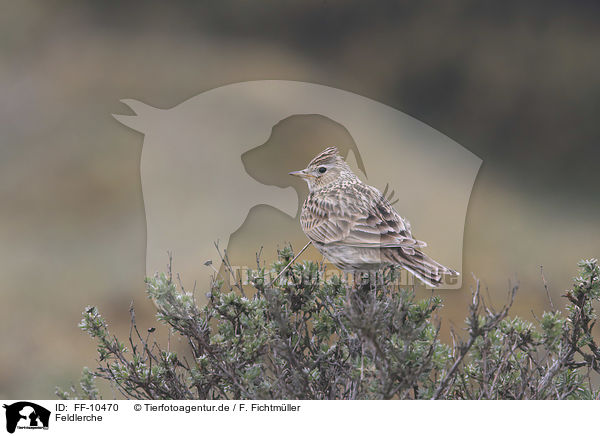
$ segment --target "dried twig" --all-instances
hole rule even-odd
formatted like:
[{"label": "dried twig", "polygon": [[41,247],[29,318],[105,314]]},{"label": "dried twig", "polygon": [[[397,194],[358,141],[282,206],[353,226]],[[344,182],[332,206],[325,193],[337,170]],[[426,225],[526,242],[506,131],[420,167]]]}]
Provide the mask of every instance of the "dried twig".
[{"label": "dried twig", "polygon": [[273,280],[269,283],[268,287],[272,287],[274,283],[278,282],[277,281],[287,270],[296,260],[309,246],[313,242],[309,241],[298,253],[280,272],[275,278],[276,279]]}]

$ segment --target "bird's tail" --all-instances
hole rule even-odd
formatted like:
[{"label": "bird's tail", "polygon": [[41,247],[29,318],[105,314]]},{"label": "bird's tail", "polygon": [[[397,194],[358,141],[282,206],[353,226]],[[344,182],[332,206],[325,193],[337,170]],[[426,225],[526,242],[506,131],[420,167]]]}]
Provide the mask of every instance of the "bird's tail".
[{"label": "bird's tail", "polygon": [[430,287],[437,287],[442,283],[444,275],[455,276],[459,276],[458,272],[442,265],[418,249],[411,247],[399,247],[394,249],[390,249],[388,254],[393,262],[400,265],[416,277],[426,285]]}]

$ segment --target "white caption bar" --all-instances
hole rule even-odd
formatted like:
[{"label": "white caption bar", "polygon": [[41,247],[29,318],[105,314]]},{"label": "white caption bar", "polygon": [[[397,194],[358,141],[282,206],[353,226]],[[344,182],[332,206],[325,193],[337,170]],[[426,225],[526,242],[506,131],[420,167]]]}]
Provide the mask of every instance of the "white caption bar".
[{"label": "white caption bar", "polygon": [[[106,435],[110,432],[137,431],[145,435],[186,434],[192,430],[195,434],[215,434],[306,435],[309,430],[318,434],[339,433],[368,435],[382,431],[409,434],[445,434],[458,432],[462,435],[477,434],[539,434],[546,431],[550,434],[566,434],[572,430],[572,416],[595,416],[598,402],[568,401],[490,401],[486,402],[466,401],[204,401],[68,401],[6,400],[2,423],[8,431],[21,436],[32,434],[31,430],[45,429],[42,435]],[[586,425],[592,431],[593,421],[577,419],[578,432],[584,435]]]}]

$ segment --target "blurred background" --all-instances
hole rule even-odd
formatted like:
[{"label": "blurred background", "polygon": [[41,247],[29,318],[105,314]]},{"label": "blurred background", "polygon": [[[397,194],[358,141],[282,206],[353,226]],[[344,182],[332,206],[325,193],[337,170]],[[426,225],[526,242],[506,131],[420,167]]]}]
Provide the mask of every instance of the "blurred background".
[{"label": "blurred background", "polygon": [[262,79],[284,79],[319,83],[364,95],[402,111],[439,130],[484,160],[470,200],[465,230],[463,274],[465,286],[460,291],[439,291],[445,302],[441,315],[444,326],[462,327],[468,299],[471,272],[480,278],[495,306],[504,302],[510,281],[521,283],[514,313],[529,319],[549,308],[540,273],[541,264],[555,304],[563,306],[560,295],[569,286],[579,259],[600,255],[598,180],[600,128],[600,3],[589,1],[470,1],[436,2],[292,1],[146,2],[128,6],[116,1],[24,1],[3,1],[0,17],[0,302],[0,398],[53,399],[55,387],[77,382],[82,366],[96,366],[95,345],[77,326],[85,305],[97,305],[117,335],[126,336],[129,330],[129,302],[134,301],[142,329],[156,325],[153,308],[144,294],[145,222],[139,167],[143,136],[116,122],[110,114],[128,112],[118,100],[131,97],[160,108],[169,108],[208,89],[234,82]]}]

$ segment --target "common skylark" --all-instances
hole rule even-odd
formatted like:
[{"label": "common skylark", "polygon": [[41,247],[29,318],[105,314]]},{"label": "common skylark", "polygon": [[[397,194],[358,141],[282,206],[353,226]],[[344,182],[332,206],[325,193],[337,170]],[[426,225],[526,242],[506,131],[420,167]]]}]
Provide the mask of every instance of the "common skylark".
[{"label": "common skylark", "polygon": [[329,147],[314,158],[305,169],[289,173],[302,178],[308,183],[309,193],[303,205],[300,220],[303,231],[321,253],[330,261],[344,272],[376,271],[386,266],[394,265],[401,266],[430,287],[437,287],[445,274],[455,276],[457,272],[440,264],[421,251],[427,244],[412,237],[410,223],[401,217],[379,190],[362,182],[353,172],[339,154],[336,147]]}]

